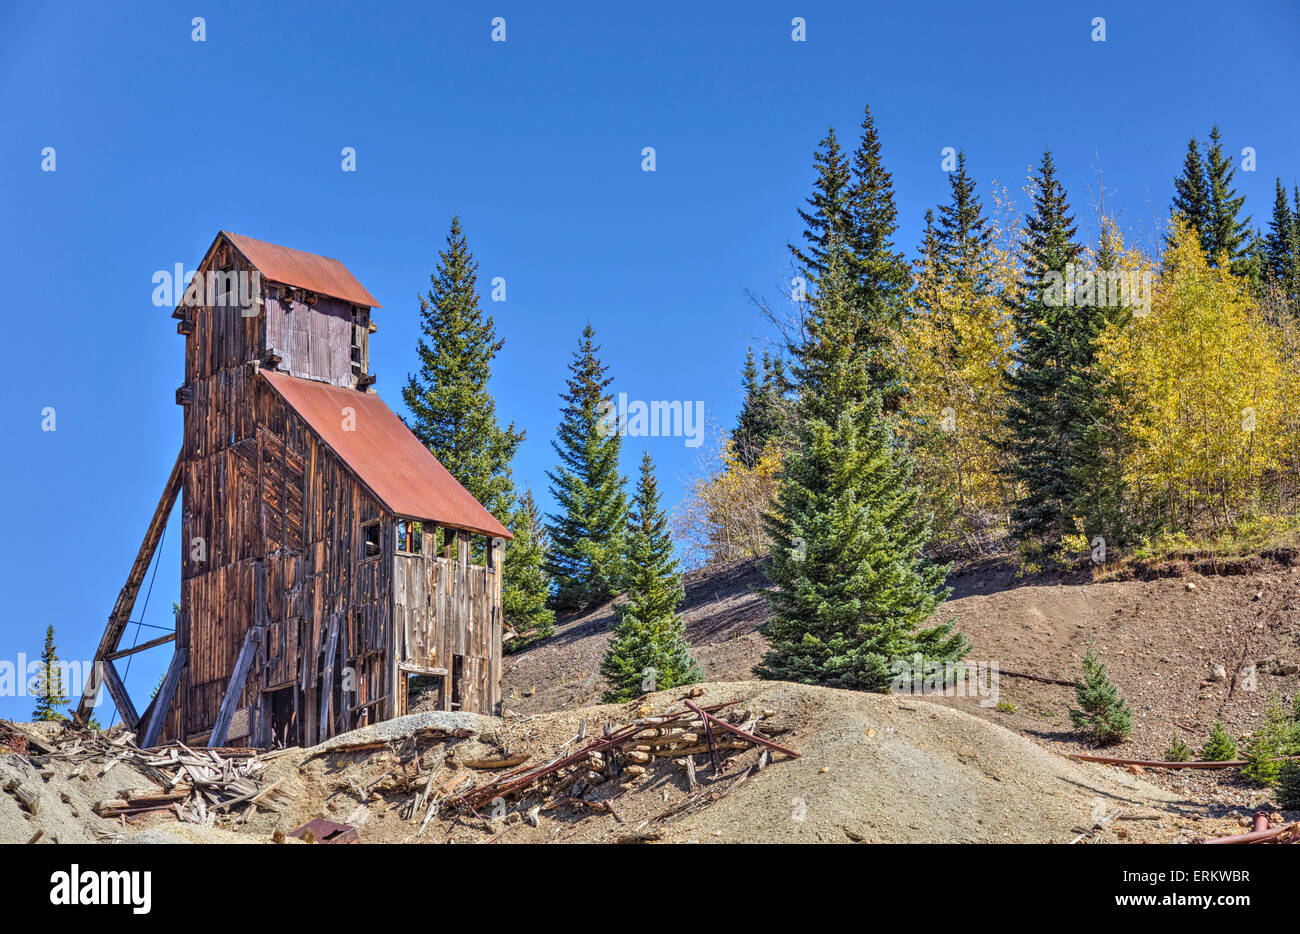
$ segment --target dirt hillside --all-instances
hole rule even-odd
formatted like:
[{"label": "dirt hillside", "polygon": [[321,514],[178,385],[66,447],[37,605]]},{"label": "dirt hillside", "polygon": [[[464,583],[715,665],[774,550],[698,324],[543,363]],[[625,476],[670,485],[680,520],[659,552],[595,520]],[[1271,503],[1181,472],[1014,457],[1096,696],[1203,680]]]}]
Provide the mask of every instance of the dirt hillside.
[{"label": "dirt hillside", "polygon": [[[1010,672],[1068,681],[1078,676],[1081,658],[1089,645],[1095,646],[1134,713],[1134,737],[1112,754],[1158,760],[1176,735],[1198,751],[1216,720],[1238,738],[1256,727],[1273,696],[1288,703],[1300,687],[1300,557],[1282,553],[1231,564],[1166,564],[1142,577],[1096,582],[1087,574],[1021,579],[1007,563],[989,562],[957,570],[948,579],[953,592],[934,620],[954,619],[973,644],[969,660],[996,662],[1002,672],[997,705],[982,706],[979,698],[958,697],[933,700],[1000,724],[1056,751],[1096,751],[1072,729],[1067,710],[1074,700],[1072,688],[1006,675]],[[760,628],[768,616],[760,561],[748,561],[688,573],[682,612],[695,655],[710,680],[749,679],[766,646]],[[505,660],[505,706],[522,714],[598,703],[604,687],[596,670],[614,622],[613,604],[563,621],[553,637]],[[1239,782],[1233,772],[1178,772],[1157,778],[1176,792],[1245,808],[1262,797]]]},{"label": "dirt hillside", "polygon": [[[791,760],[777,753],[759,770],[757,750],[740,752],[716,775],[705,754],[696,757],[700,789],[691,792],[685,770],[672,757],[653,759],[644,778],[626,786],[617,778],[587,787],[581,803],[564,800],[565,786],[508,799],[494,814],[475,815],[447,806],[425,824],[426,807],[411,805],[419,790],[469,775],[479,784],[500,773],[464,769],[484,756],[526,754],[537,764],[573,749],[583,720],[589,741],[606,721],[619,726],[645,715],[680,708],[677,691],[661,692],[637,702],[497,720],[454,714],[418,714],[334,740],[332,746],[282,753],[269,762],[263,783],[277,790],[260,808],[222,810],[207,827],[179,822],[169,809],[119,821],[93,816],[90,802],[149,780],[123,765],[108,772],[114,781],[105,785],[94,767],[71,771],[56,755],[32,764],[13,752],[0,756],[7,770],[22,771],[41,799],[35,815],[0,793],[0,842],[26,842],[39,830],[60,840],[144,842],[269,842],[318,817],[355,826],[362,842],[611,842],[633,835],[663,842],[1066,842],[1103,815],[1120,809],[1124,815],[1104,832],[1110,841],[1177,841],[1236,832],[1240,815],[1226,808],[1204,807],[1124,772],[1063,758],[1002,727],[953,709],[910,698],[867,694],[785,683],[747,682],[703,684],[702,705],[738,700],[738,710],[762,712],[762,728],[802,755]],[[432,740],[419,738],[433,721],[459,729],[463,736]]]}]

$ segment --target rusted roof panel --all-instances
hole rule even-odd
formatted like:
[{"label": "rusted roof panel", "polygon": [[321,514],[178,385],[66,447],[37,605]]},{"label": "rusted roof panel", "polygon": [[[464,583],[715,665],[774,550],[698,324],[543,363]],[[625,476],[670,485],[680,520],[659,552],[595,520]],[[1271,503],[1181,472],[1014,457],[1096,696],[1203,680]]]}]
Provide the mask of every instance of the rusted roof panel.
[{"label": "rusted roof panel", "polygon": [[[399,515],[509,539],[513,535],[460,485],[377,395],[262,370],[261,375],[390,511]],[[352,430],[345,430],[345,423],[352,425]]]},{"label": "rusted roof panel", "polygon": [[376,300],[338,260],[268,243],[222,230],[221,235],[226,237],[267,280],[282,283],[364,306],[381,307]]}]

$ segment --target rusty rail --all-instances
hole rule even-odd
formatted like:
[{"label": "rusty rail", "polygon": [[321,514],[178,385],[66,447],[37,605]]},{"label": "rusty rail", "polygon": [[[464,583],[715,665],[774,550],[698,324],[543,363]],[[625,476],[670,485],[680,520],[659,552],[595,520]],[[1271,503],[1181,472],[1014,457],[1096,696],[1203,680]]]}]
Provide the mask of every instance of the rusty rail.
[{"label": "rusty rail", "polygon": [[[1248,760],[1200,761],[1190,761],[1142,760],[1069,753],[1070,758],[1097,763],[1117,765],[1134,765],[1153,768],[1182,769],[1184,768],[1205,769],[1240,767],[1246,765]],[[1273,761],[1300,760],[1300,756],[1276,757]]]}]

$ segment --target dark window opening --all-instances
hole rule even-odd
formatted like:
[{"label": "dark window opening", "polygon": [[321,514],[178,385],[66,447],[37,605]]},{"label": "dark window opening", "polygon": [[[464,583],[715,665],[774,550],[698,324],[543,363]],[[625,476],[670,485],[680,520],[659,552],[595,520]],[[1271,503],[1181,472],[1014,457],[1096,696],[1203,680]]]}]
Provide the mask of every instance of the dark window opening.
[{"label": "dark window opening", "polygon": [[381,554],[380,524],[376,521],[362,526],[363,540],[363,557],[368,558]]},{"label": "dark window opening", "polygon": [[451,709],[458,710],[462,707],[462,698],[461,685],[463,677],[464,657],[460,655],[453,655],[453,660],[451,674]]}]

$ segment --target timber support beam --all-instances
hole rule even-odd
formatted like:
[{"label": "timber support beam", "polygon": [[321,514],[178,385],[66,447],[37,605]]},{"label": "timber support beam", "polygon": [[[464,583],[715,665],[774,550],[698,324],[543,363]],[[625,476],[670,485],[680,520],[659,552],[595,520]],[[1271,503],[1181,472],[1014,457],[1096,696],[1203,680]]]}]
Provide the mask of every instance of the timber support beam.
[{"label": "timber support beam", "polygon": [[[134,720],[135,713],[112,664],[120,640],[128,622],[144,577],[156,551],[164,529],[183,482],[183,457],[179,453],[124,586],[117,599],[94,657],[97,666],[103,669],[106,683],[120,712],[127,713],[122,701],[113,691],[119,687]],[[76,722],[85,724],[98,689],[97,678],[91,677],[87,681],[75,713]]]}]

